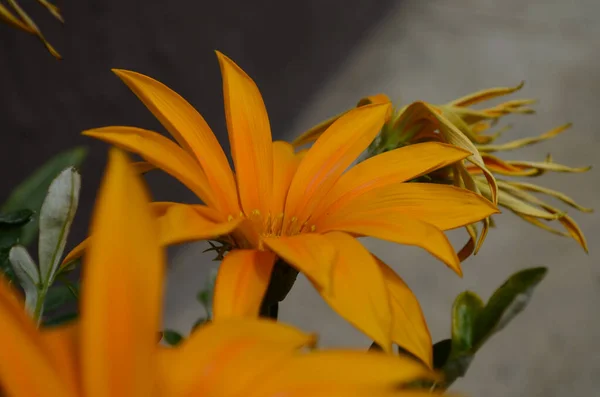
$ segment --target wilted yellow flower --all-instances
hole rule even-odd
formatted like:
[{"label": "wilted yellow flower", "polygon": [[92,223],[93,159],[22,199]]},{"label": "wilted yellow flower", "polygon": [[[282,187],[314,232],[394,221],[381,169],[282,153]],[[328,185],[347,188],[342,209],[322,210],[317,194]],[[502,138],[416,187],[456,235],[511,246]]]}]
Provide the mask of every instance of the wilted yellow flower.
[{"label": "wilted yellow flower", "polygon": [[[453,184],[479,193],[513,212],[525,220],[548,231],[573,238],[587,251],[587,244],[580,228],[569,215],[530,193],[541,193],[555,198],[580,211],[589,212],[593,210],[581,206],[565,194],[530,183],[496,178],[499,176],[534,177],[548,171],[561,172],[586,172],[590,167],[573,168],[553,162],[549,155],[545,161],[505,161],[490,153],[513,150],[552,138],[569,128],[570,124],[563,125],[539,136],[520,139],[502,144],[493,144],[503,129],[493,134],[485,134],[502,117],[509,114],[529,114],[535,111],[529,106],[536,101],[528,99],[506,101],[498,105],[481,109],[472,109],[473,105],[515,92],[522,87],[523,83],[515,87],[487,89],[458,99],[443,105],[434,105],[419,101],[398,109],[382,129],[380,135],[369,149],[370,155],[421,142],[438,141],[452,144],[469,151],[471,156],[444,169],[430,174],[428,181]],[[478,250],[486,235],[492,219],[488,218],[483,221],[483,229],[476,243],[478,232],[475,225],[468,225],[467,230],[471,239],[459,253],[461,261]],[[293,144],[297,146],[313,141],[323,132],[320,126],[335,121],[335,117],[301,135]],[[358,103],[359,108],[370,101],[386,101],[387,97],[381,94]],[[567,232],[553,228],[544,221],[559,221]]]},{"label": "wilted yellow flower", "polygon": [[[375,259],[354,237],[370,236],[398,243],[422,247],[460,274],[459,259],[443,231],[472,223],[497,212],[496,207],[477,194],[451,186],[403,182],[461,160],[470,153],[454,146],[432,142],[398,149],[372,158],[345,172],[377,135],[390,111],[390,103],[371,104],[349,112],[331,125],[306,153],[295,154],[291,144],[272,141],[267,113],[260,93],[254,82],[230,59],[218,53],[223,79],[226,117],[235,170],[234,174],[218,141],[202,117],[184,99],[161,83],[135,72],[115,71],[154,114],[177,141],[179,145],[157,133],[132,127],[107,127],[83,133],[130,150],[178,179],[198,195],[206,205],[189,205],[173,203],[157,203],[154,208],[160,217],[162,241],[165,245],[222,236],[232,248],[220,265],[215,287],[214,317],[257,316],[278,257],[305,275],[332,308],[389,352],[394,341],[431,365],[431,340],[416,299],[401,280],[384,264]],[[83,249],[85,243],[68,256],[67,262]]]},{"label": "wilted yellow flower", "polygon": [[[7,0],[8,7],[0,3],[0,20],[16,28],[36,36],[40,39],[50,53],[57,59],[61,59],[60,55],[54,48],[45,38],[38,27],[18,3],[17,0]],[[46,0],[37,0],[38,3],[44,7],[57,19],[62,23],[64,22],[59,10],[57,7]]]},{"label": "wilted yellow flower", "polygon": [[435,375],[418,361],[384,354],[338,350],[306,352],[301,348],[314,345],[315,337],[274,321],[241,318],[215,321],[196,330],[191,337],[174,349],[158,345],[157,334],[161,321],[165,260],[164,250],[159,241],[159,225],[151,213],[147,192],[123,152],[113,149],[110,154],[107,170],[97,201],[92,224],[92,243],[85,258],[81,305],[81,318],[74,323],[46,329],[38,329],[23,308],[23,303],[6,280],[0,277],[0,336],[3,346],[0,356],[0,391],[6,396],[67,397],[232,396],[272,397],[286,395],[415,396],[414,392],[400,390],[397,386],[419,379],[436,379]]}]

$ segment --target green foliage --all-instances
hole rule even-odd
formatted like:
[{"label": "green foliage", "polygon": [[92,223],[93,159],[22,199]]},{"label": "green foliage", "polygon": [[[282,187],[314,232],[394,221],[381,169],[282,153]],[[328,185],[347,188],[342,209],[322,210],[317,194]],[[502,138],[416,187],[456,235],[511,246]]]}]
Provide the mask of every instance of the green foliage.
[{"label": "green foliage", "polygon": [[183,336],[179,333],[173,330],[164,330],[163,333],[163,340],[168,344],[172,346],[176,346],[184,340]]},{"label": "green foliage", "polygon": [[455,299],[452,312],[452,338],[438,342],[434,346],[434,367],[442,370],[445,376],[445,382],[437,387],[446,388],[452,384],[456,379],[465,375],[476,353],[491,336],[502,329],[519,313],[526,307],[536,286],[540,283],[547,273],[547,269],[543,267],[538,267],[523,270],[514,274],[501,286],[494,293],[485,305],[478,295],[469,291],[463,292]]},{"label": "green foliage", "polygon": [[27,209],[24,209],[0,214],[0,269],[8,279],[10,282],[14,282],[16,277],[9,261],[9,253],[11,248],[15,245],[19,243],[23,227],[33,218],[33,212]]},{"label": "green foliage", "polygon": [[[76,148],[65,151],[55,156],[38,169],[14,189],[0,209],[0,212],[6,213],[24,209],[30,210],[37,214],[39,214],[44,199],[52,182],[65,168],[72,167],[79,167],[85,158],[87,153],[87,149],[83,147],[76,147]],[[37,234],[39,217],[35,217],[23,230],[20,243],[25,246],[29,246],[33,241]]]}]

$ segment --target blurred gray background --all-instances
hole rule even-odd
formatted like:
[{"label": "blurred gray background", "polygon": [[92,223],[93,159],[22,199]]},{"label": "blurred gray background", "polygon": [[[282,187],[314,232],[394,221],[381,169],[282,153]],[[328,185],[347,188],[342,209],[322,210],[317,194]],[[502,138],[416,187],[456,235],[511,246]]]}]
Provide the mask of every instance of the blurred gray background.
[{"label": "blurred gray background", "polygon": [[[596,0],[576,0],[570,3],[546,0],[358,1],[307,1],[292,5],[266,1],[209,3],[115,2],[64,4],[68,24],[62,32],[48,22],[46,32],[66,58],[61,64],[53,61],[32,38],[0,26],[0,59],[2,150],[0,173],[3,188],[24,178],[36,165],[59,149],[83,142],[93,149],[84,169],[84,204],[78,216],[73,244],[86,233],[87,219],[105,156],[106,146],[77,136],[81,129],[116,123],[158,128],[151,116],[109,71],[110,67],[130,68],[153,76],[173,87],[201,111],[222,139],[225,135],[218,67],[212,51],[218,48],[233,58],[255,79],[262,92],[270,115],[273,132],[279,138],[290,138],[332,114],[352,106],[363,96],[383,91],[402,104],[419,99],[439,104],[476,90],[526,81],[524,89],[514,97],[539,98],[538,114],[507,119],[515,126],[503,139],[536,135],[571,120],[575,127],[554,140],[505,155],[511,159],[542,160],[549,151],[557,162],[577,166],[595,164],[600,146],[595,121],[600,103],[600,26],[597,21],[600,5]],[[600,322],[598,318],[600,275],[596,242],[600,227],[598,215],[571,212],[587,236],[591,254],[587,255],[574,241],[545,233],[509,214],[496,217],[498,228],[491,231],[480,254],[464,263],[465,277],[460,279],[421,250],[366,239],[364,243],[389,263],[402,275],[421,301],[434,341],[449,337],[451,302],[458,293],[469,288],[485,298],[515,270],[543,264],[551,269],[527,310],[481,350],[467,376],[452,388],[472,396],[596,396],[600,387]],[[202,254],[204,244],[191,244],[170,249],[172,256],[166,304],[165,325],[185,333],[204,311],[194,298],[215,265],[210,254]],[[321,334],[321,345],[367,347],[370,342],[333,313],[301,277],[280,310],[282,320]],[[570,194],[583,205],[598,208],[599,181],[595,169],[586,174],[548,174],[535,181]],[[193,200],[193,196],[170,178],[154,174],[150,180],[156,199]],[[464,234],[460,231],[450,234],[457,246],[463,242]]]}]

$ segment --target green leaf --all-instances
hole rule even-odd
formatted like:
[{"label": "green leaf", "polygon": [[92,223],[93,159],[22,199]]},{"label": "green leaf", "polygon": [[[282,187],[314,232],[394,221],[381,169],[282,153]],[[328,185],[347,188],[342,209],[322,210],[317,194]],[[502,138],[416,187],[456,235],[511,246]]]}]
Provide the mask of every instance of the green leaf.
[{"label": "green leaf", "polygon": [[9,249],[14,245],[18,243],[20,239],[22,228],[33,218],[33,211],[26,209],[3,213],[0,217],[0,249]]},{"label": "green leaf", "polygon": [[56,316],[52,316],[44,319],[43,324],[46,328],[47,327],[62,325],[77,319],[80,313],[76,312],[70,312],[68,313],[64,313]]},{"label": "green leaf", "polygon": [[[51,183],[60,172],[67,167],[71,166],[78,167],[82,162],[86,155],[87,149],[83,147],[78,147],[58,154],[47,162],[16,188],[12,192],[7,200],[1,208],[1,212],[9,212],[21,209],[30,209],[38,213]],[[38,220],[34,219],[31,223],[27,225],[23,231],[21,243],[26,246],[32,242],[37,234]]]},{"label": "green leaf", "polygon": [[39,237],[39,263],[42,282],[48,287],[52,284],[61,261],[69,232],[77,209],[81,182],[80,176],[72,166],[63,170],[52,182],[40,210],[39,225],[40,230]]},{"label": "green leaf", "polygon": [[445,339],[438,342],[433,345],[433,363],[434,369],[440,369],[444,367],[448,360],[450,356],[452,345],[452,339]]},{"label": "green leaf", "polygon": [[[436,362],[436,367],[441,364],[445,377],[445,381],[437,387],[446,389],[458,378],[464,376],[475,354],[490,337],[501,329],[526,307],[535,288],[546,275],[548,269],[541,267],[524,270],[514,274],[500,287],[494,293],[485,306],[479,297],[475,293],[468,291],[461,293],[454,302],[452,316],[452,336],[450,353],[445,362]],[[434,347],[434,361],[436,352]]]},{"label": "green leaf", "polygon": [[474,345],[475,339],[475,333],[474,328],[476,320],[483,308],[484,304],[480,297],[474,293],[469,291],[465,291],[456,298],[452,310],[452,350],[454,354],[470,351]]},{"label": "green leaf", "polygon": [[26,223],[30,221],[33,215],[33,211],[26,209],[22,209],[16,211],[0,214],[0,227],[16,227],[25,225]]},{"label": "green leaf", "polygon": [[163,333],[163,338],[165,342],[172,346],[176,346],[177,345],[183,341],[183,336],[177,332],[173,330],[164,330]]},{"label": "green leaf", "polygon": [[65,305],[73,301],[77,300],[78,294],[76,287],[69,285],[55,285],[51,287],[48,291],[46,295],[45,302],[45,311],[49,312],[62,309],[61,308]]},{"label": "green leaf", "polygon": [[41,313],[41,306],[38,310],[38,300],[40,297],[40,277],[37,265],[35,263],[30,256],[25,247],[18,245],[12,247],[9,254],[9,259],[15,274],[18,280],[20,285],[23,289],[25,294],[25,307],[28,313],[37,319]]},{"label": "green leaf", "polygon": [[199,292],[198,293],[196,297],[199,302],[205,307],[209,305],[210,298],[209,295],[209,291],[207,290],[203,290]]},{"label": "green leaf", "polygon": [[7,279],[10,284],[16,282],[16,275],[15,275],[9,260],[9,249],[0,249],[0,270]]},{"label": "green leaf", "polygon": [[489,337],[503,328],[519,313],[526,307],[530,300],[535,288],[543,279],[548,271],[545,267],[538,267],[524,270],[514,274],[499,288],[497,289],[489,300],[484,310],[478,318],[475,327],[475,334],[476,342],[478,346],[482,345]]}]

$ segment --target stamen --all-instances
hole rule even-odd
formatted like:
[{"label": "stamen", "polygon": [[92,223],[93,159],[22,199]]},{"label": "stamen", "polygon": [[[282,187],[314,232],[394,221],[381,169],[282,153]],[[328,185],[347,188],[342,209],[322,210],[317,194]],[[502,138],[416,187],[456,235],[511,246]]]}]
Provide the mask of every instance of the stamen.
[{"label": "stamen", "polygon": [[283,213],[278,213],[274,218],[272,222],[271,227],[270,233],[273,235],[280,235],[282,234],[282,230],[284,215]]}]

